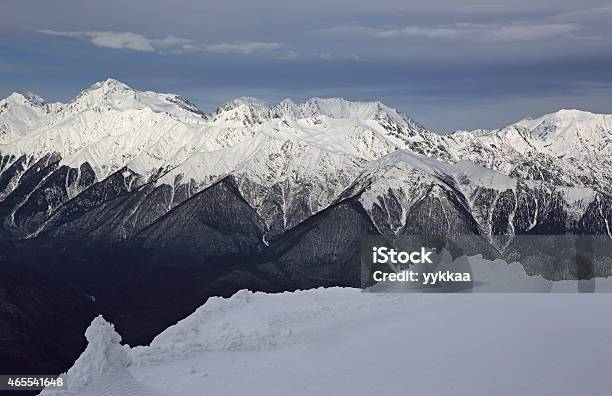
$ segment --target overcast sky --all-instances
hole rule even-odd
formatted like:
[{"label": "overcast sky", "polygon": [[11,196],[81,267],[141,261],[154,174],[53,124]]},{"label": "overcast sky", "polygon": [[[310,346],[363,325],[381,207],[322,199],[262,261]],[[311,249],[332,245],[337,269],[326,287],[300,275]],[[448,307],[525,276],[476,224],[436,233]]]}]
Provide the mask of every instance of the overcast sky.
[{"label": "overcast sky", "polygon": [[173,0],[40,1],[30,0],[3,0],[0,4],[0,97],[15,91],[32,91],[50,100],[66,101],[96,81],[112,76],[138,89],[180,93],[207,111],[234,97],[253,96],[273,102],[289,97],[297,101],[312,97],[340,96],[353,100],[379,100],[415,118],[426,126],[438,131],[499,127],[526,116],[534,116],[564,108],[576,108],[612,114],[612,6],[609,1],[589,0],[518,0],[514,1],[480,0],[352,0],[225,0],[221,1]]}]

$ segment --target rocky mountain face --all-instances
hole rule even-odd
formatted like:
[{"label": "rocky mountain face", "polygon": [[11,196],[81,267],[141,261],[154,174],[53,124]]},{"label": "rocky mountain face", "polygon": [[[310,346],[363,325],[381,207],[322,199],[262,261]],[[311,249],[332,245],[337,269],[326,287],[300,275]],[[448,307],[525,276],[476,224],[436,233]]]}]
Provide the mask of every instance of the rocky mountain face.
[{"label": "rocky mountain face", "polygon": [[[457,132],[449,135],[434,134],[408,117],[378,102],[351,102],[338,98],[327,99],[313,98],[299,105],[288,99],[274,105],[252,98],[239,98],[225,104],[209,115],[178,95],[137,91],[111,78],[93,85],[67,104],[48,104],[34,95],[13,94],[2,102],[13,131],[19,129],[22,136],[0,146],[0,209],[3,237],[9,240],[36,239],[78,240],[88,244],[141,243],[144,248],[154,243],[146,238],[158,221],[173,224],[160,237],[182,232],[189,222],[173,223],[170,219],[183,213],[185,205],[205,210],[210,202],[203,203],[197,195],[223,180],[231,180],[231,192],[244,202],[258,219],[261,235],[255,238],[266,247],[304,221],[343,200],[354,199],[380,235],[427,232],[483,235],[500,249],[515,235],[534,233],[584,233],[609,235],[610,211],[612,117],[568,109],[536,119],[526,119],[496,131]],[[233,198],[215,195],[221,201]]]},{"label": "rocky mountain face", "polygon": [[[252,98],[237,98],[207,115],[181,96],[138,91],[111,79],[94,84],[67,104],[48,104],[34,95],[14,94],[0,102],[0,245],[0,260],[27,268],[45,268],[83,296],[95,296],[97,306],[113,321],[129,343],[145,342],[170,323],[188,314],[211,295],[228,295],[240,288],[274,291],[333,285],[360,286],[359,245],[364,236],[379,235],[395,238],[413,234],[476,235],[494,251],[502,255],[520,235],[587,234],[611,237],[612,209],[612,116],[569,110],[519,122],[498,130],[436,134],[383,103],[314,98],[299,104],[288,99],[274,105]],[[529,265],[528,272],[558,279],[573,277],[572,271]],[[594,275],[610,275],[612,266],[598,266]]]}]

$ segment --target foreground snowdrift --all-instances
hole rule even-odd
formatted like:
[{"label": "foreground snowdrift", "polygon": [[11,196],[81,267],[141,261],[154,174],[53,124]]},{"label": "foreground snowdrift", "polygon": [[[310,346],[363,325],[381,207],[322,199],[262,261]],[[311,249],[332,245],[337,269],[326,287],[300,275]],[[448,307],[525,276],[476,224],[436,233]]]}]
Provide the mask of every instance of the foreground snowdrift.
[{"label": "foreground snowdrift", "polygon": [[50,395],[84,395],[88,394],[111,395],[154,395],[158,393],[136,380],[127,369],[131,362],[129,354],[129,346],[120,345],[121,336],[115,332],[113,325],[105,321],[101,316],[97,316],[85,332],[88,343],[87,348],[77,360],[72,368],[68,371],[66,377],[71,381],[67,391],[45,391],[41,394]]},{"label": "foreground snowdrift", "polygon": [[[211,298],[194,313],[157,336],[150,346],[130,348],[119,344],[120,338],[112,326],[98,316],[85,333],[90,345],[67,374],[70,394],[105,395],[178,394],[182,395],[211,394],[437,394],[609,394],[612,390],[612,319],[608,313],[612,295],[608,294],[375,294],[348,288],[331,288],[276,294],[239,292],[229,299]],[[497,280],[514,275],[514,283],[527,280],[519,266],[488,262],[489,267],[475,265],[475,273],[480,274],[485,290]],[[551,286],[544,279],[534,277],[526,290],[543,291]],[[575,281],[554,284],[553,289],[577,290]],[[597,287],[609,286],[609,280],[597,280]]]}]

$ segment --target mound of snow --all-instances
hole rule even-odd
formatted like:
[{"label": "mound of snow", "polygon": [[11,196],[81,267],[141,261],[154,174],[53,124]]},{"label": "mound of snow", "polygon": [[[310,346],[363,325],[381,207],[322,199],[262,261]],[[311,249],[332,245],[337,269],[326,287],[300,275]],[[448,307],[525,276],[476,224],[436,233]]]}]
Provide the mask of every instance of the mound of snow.
[{"label": "mound of snow", "polygon": [[[539,293],[501,294],[455,294],[369,293],[349,288],[321,289],[271,294],[240,291],[230,298],[211,298],[191,315],[158,335],[149,346],[131,348],[119,345],[120,338],[102,317],[96,318],[86,333],[90,345],[66,375],[70,390],[46,394],[128,395],[139,394],[223,395],[244,394],[332,394],[343,395],[380,394],[421,394],[426,395],[459,394],[481,395],[500,394],[609,394],[612,384],[609,372],[612,367],[611,319],[602,313],[608,310],[610,293],[584,295]],[[539,277],[529,278],[518,263],[508,265],[501,261],[490,262],[477,256],[470,259],[475,281],[474,291],[510,291],[576,291],[578,282],[551,282]],[[596,290],[611,290],[612,280],[598,278]]]},{"label": "mound of snow", "polygon": [[103,316],[97,316],[84,333],[89,344],[70,370],[62,376],[66,382],[67,390],[45,390],[40,394],[45,396],[60,395],[101,395],[127,395],[131,396],[150,395],[157,395],[158,393],[137,381],[128,370],[131,360],[128,353],[129,347],[120,345],[121,337],[115,330],[113,325],[104,320]]}]

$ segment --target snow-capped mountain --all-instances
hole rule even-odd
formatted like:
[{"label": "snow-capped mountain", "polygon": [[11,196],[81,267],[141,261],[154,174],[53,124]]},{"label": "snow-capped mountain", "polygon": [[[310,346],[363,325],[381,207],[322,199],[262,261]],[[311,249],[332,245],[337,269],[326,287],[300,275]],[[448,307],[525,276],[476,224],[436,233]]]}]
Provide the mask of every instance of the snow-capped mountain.
[{"label": "snow-capped mountain", "polygon": [[534,119],[524,119],[501,129],[490,131],[458,132],[449,136],[451,146],[461,157],[510,175],[525,179],[552,181],[559,185],[582,187],[591,187],[609,194],[612,190],[611,165],[612,115],[597,114],[576,110],[562,110]]},{"label": "snow-capped mountain", "polygon": [[[31,95],[21,101],[44,109],[45,117],[39,116],[26,131],[24,122],[13,122],[12,130],[24,129],[24,136],[1,146],[0,193],[9,214],[4,231],[21,238],[36,236],[65,221],[62,216],[91,186],[108,192],[94,206],[132,191],[152,197],[137,204],[158,200],[156,215],[132,222],[111,240],[128,238],[191,197],[230,175],[239,193],[256,212],[266,226],[264,238],[267,242],[340,200],[354,194],[381,233],[400,234],[414,214],[414,209],[428,200],[442,211],[451,210],[456,218],[464,218],[467,231],[489,234],[534,230],[550,198],[561,201],[556,218],[567,230],[577,228],[593,204],[603,211],[594,229],[609,233],[606,204],[612,184],[608,142],[612,135],[610,116],[565,110],[533,120],[526,119],[496,131],[459,132],[445,136],[430,132],[410,118],[378,102],[352,102],[339,98],[314,98],[298,104],[288,99],[274,105],[251,97],[237,98],[207,115],[179,95],[137,91],[111,78],[91,86],[65,105],[48,105]],[[444,221],[446,232],[458,232],[454,221],[437,217],[436,221]],[[522,210],[529,219],[528,226],[512,223]],[[508,212],[503,226],[495,225],[499,211]],[[29,191],[16,192],[30,179]],[[3,102],[17,102],[15,94]],[[144,209],[131,208],[129,213],[140,213]],[[545,194],[536,200],[534,190]],[[7,198],[20,195],[14,202]]]},{"label": "snow-capped mountain", "polygon": [[596,114],[584,111],[574,110],[562,110],[534,119],[525,119],[513,124],[529,131],[530,143],[536,150],[559,157],[569,157],[581,160],[593,157],[609,157],[612,149],[612,137],[610,133],[612,126],[612,115]]},{"label": "snow-capped mountain", "polygon": [[47,103],[40,97],[29,92],[24,94],[17,93],[13,93],[5,99],[0,100],[0,144],[7,144],[22,137],[38,126],[46,119],[63,108],[61,103]]},{"label": "snow-capped mountain", "polygon": [[165,135],[170,134],[188,139],[203,121],[203,116],[195,106],[176,95],[136,91],[115,80],[109,79],[93,85],[66,104],[58,111],[42,121],[24,137],[2,147],[2,152],[12,154],[18,157],[22,155],[30,156],[37,159],[49,153],[57,153],[62,159],[62,164],[77,168],[84,163],[89,163],[100,180],[123,166],[153,142]]},{"label": "snow-capped mountain", "polygon": [[[349,102],[342,99],[313,99],[298,105],[287,100],[273,106],[253,98],[240,98],[223,105],[213,114],[203,116],[193,105],[178,96],[136,91],[117,81],[110,79],[93,85],[64,106],[60,111],[35,128],[25,137],[2,147],[5,168],[21,162],[11,179],[18,180],[23,172],[35,165],[40,166],[39,160],[48,155],[61,159],[56,166],[76,169],[74,177],[66,173],[64,193],[55,194],[44,210],[50,214],[64,201],[72,198],[95,181],[99,182],[124,167],[140,177],[142,183],[154,178],[157,185],[167,184],[174,190],[187,184],[191,196],[231,173],[236,177],[243,195],[266,221],[272,233],[282,232],[329,205],[349,186],[362,169],[364,163],[405,147],[449,160],[440,137],[429,132],[408,118],[378,102]],[[10,180],[1,194],[8,195],[18,184]],[[174,198],[181,195],[172,191],[168,208],[175,206]],[[41,229],[28,228],[26,235],[36,235]]]}]

